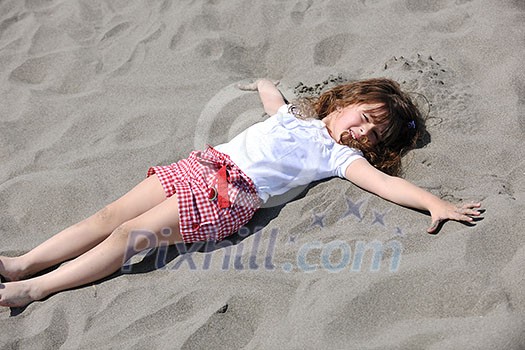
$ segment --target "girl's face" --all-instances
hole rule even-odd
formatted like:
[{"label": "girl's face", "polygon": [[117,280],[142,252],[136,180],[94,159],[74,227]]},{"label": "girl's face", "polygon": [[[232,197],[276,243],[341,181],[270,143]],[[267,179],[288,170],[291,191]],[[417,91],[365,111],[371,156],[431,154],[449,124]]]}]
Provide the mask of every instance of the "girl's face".
[{"label": "girl's face", "polygon": [[382,133],[386,126],[387,125],[379,125],[375,124],[373,119],[368,110],[373,110],[382,106],[381,105],[373,104],[355,104],[336,110],[321,120],[326,124],[331,137],[339,143],[342,134],[346,131],[350,133],[351,137],[355,139],[359,139],[365,135],[372,146],[375,145],[382,140]]}]

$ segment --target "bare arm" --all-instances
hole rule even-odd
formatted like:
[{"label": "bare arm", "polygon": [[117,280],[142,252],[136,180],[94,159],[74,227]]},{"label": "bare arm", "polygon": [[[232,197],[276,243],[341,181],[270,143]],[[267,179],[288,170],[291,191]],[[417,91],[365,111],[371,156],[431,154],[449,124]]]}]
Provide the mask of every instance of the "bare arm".
[{"label": "bare arm", "polygon": [[276,81],[271,81],[267,79],[260,79],[255,82],[250,84],[238,85],[238,88],[242,90],[253,91],[258,91],[261,100],[265,111],[268,115],[272,115],[276,113],[279,108],[280,107],[285,104],[285,101],[282,94],[275,86],[280,82]]},{"label": "bare arm", "polygon": [[461,206],[457,206],[441,199],[411,183],[401,178],[390,176],[381,172],[372,166],[364,159],[358,159],[350,164],[347,169],[345,174],[346,178],[358,186],[383,198],[403,206],[410,207],[416,209],[429,211],[432,219],[432,225],[426,232],[435,234],[441,222],[448,220],[453,220],[471,222],[473,221],[472,216],[479,216],[481,213],[473,208],[480,208],[480,203],[465,204]]}]

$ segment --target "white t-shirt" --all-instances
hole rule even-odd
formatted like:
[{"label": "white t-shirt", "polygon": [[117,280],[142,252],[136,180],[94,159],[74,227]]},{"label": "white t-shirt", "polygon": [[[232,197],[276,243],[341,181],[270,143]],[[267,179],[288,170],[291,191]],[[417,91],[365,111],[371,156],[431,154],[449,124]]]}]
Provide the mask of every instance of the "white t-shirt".
[{"label": "white t-shirt", "polygon": [[282,194],[293,188],[326,178],[334,176],[344,177],[346,169],[350,163],[357,159],[363,158],[361,151],[337,143],[329,134],[325,124],[319,120],[302,120],[295,117],[289,110],[289,105],[283,105],[278,109],[277,113],[264,121],[253,125],[226,143],[216,146],[215,149],[226,154],[251,178],[255,185],[259,196],[265,203],[270,196]]}]

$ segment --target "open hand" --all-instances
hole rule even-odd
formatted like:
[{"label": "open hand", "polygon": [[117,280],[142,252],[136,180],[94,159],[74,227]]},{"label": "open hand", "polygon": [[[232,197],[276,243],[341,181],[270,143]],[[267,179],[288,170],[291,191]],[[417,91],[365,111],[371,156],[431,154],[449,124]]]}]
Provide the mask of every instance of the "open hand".
[{"label": "open hand", "polygon": [[243,83],[239,83],[235,86],[239,89],[245,91],[257,91],[258,89],[258,84],[261,80],[265,80],[270,82],[275,86],[279,85],[280,81],[278,80],[258,79],[254,82]]},{"label": "open hand", "polygon": [[481,212],[475,208],[480,208],[481,204],[479,203],[471,203],[454,205],[450,203],[445,202],[446,204],[432,211],[431,210],[432,225],[427,230],[428,234],[433,234],[437,233],[444,222],[451,220],[466,222],[471,223],[474,221],[474,217],[479,217],[481,214]]}]

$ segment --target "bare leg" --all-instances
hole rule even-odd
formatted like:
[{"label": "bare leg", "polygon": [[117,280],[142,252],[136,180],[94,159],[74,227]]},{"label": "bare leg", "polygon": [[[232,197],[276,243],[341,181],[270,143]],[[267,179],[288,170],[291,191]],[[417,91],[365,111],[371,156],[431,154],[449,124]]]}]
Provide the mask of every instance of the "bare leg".
[{"label": "bare leg", "polygon": [[116,229],[102,242],[90,250],[55,270],[41,276],[25,280],[0,284],[0,306],[24,306],[35,300],[41,299],[53,293],[82,285],[98,280],[111,274],[121,267],[130,252],[136,253],[141,250],[158,246],[162,244],[170,245],[182,241],[179,231],[179,224],[178,207],[176,194],[140,216],[121,225]]},{"label": "bare leg", "polygon": [[18,281],[46,268],[78,256],[92,248],[108,237],[113,230],[123,223],[136,217],[157,205],[166,199],[165,193],[156,174],[143,181],[122,197],[90,217],[58,233],[29,252],[19,257],[12,258],[0,257],[0,275],[11,281]]}]

